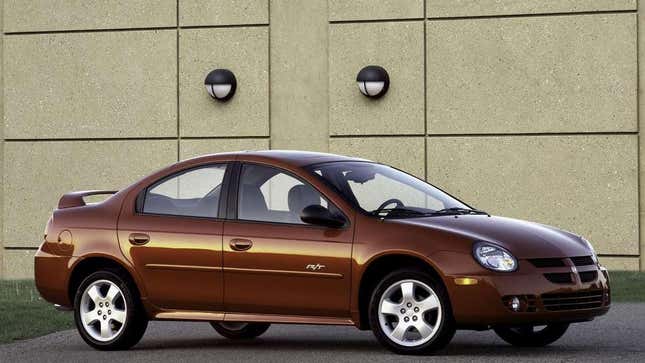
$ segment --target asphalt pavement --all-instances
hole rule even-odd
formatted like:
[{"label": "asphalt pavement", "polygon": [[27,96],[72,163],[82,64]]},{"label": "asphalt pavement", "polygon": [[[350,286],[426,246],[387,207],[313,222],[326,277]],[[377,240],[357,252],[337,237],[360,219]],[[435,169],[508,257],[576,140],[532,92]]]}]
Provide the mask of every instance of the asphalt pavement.
[{"label": "asphalt pavement", "polygon": [[74,330],[60,332],[41,337],[0,346],[0,362],[156,362],[163,361],[186,362],[318,362],[404,362],[408,361],[505,362],[566,362],[573,361],[596,362],[645,362],[645,304],[619,303],[613,305],[609,313],[591,322],[572,325],[564,337],[546,348],[518,348],[506,344],[491,331],[479,332],[459,331],[447,349],[434,356],[424,357],[397,356],[382,348],[369,331],[360,331],[352,327],[289,325],[273,325],[266,334],[255,340],[242,342],[228,340],[217,335],[208,323],[176,322],[151,322],[144,337],[138,345],[128,351],[108,352],[95,351],[86,345]]}]

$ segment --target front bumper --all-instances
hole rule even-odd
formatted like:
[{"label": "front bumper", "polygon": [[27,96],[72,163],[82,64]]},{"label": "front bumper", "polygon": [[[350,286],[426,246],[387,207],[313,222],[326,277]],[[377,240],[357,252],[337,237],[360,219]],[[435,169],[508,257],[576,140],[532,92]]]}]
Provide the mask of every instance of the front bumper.
[{"label": "front bumper", "polygon": [[[550,269],[536,268],[525,264],[524,268],[512,273],[497,273],[485,271],[478,275],[467,275],[478,280],[476,285],[457,285],[454,279],[465,275],[447,276],[446,281],[456,322],[459,326],[479,328],[500,325],[544,324],[558,322],[576,322],[590,320],[607,312],[611,303],[609,280],[605,269],[597,265],[585,266],[580,272],[597,271],[597,277],[591,281],[583,282],[577,277],[570,283],[554,283],[545,278],[545,273],[557,271],[561,272],[566,268],[574,276],[579,276],[579,272],[570,266]],[[521,311],[513,311],[507,301],[516,296],[521,302]]]}]

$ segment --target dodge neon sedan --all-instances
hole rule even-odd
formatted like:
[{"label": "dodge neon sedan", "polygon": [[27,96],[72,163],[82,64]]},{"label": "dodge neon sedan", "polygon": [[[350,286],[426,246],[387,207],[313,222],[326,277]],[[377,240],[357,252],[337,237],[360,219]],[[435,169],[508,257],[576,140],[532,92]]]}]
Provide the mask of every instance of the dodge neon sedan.
[{"label": "dodge neon sedan", "polygon": [[[611,301],[607,270],[600,266],[591,244],[581,237],[549,226],[491,215],[471,207],[425,182],[389,166],[355,158],[319,153],[288,151],[259,151],[208,155],[176,163],[121,190],[75,192],[63,195],[46,227],[44,240],[35,256],[35,278],[40,295],[60,308],[72,309],[80,336],[92,347],[105,350],[128,349],[142,338],[149,320],[208,321],[219,334],[232,339],[251,339],[264,333],[271,323],[353,325],[360,329],[371,329],[382,345],[400,354],[429,354],[447,345],[457,329],[493,330],[504,340],[516,346],[543,346],[560,339],[571,323],[588,321],[607,312]],[[86,203],[83,198],[96,194],[112,194],[100,203]]]}]

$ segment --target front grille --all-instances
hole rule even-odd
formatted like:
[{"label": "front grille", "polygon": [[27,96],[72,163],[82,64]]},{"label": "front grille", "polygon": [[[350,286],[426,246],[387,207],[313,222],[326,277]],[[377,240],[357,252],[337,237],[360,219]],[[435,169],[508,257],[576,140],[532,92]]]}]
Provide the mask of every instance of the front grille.
[{"label": "front grille", "polygon": [[577,257],[570,257],[571,260],[575,266],[584,266],[593,265],[595,264],[592,257],[590,256],[579,256]]},{"label": "front grille", "polygon": [[527,312],[535,312],[536,310],[536,303],[537,299],[535,295],[528,295],[526,296],[527,306]]},{"label": "front grille", "polygon": [[603,294],[602,290],[589,291],[568,293],[554,293],[541,295],[542,302],[545,310],[552,311],[575,310],[597,308],[602,306],[603,298]]},{"label": "front grille", "polygon": [[595,281],[598,277],[598,272],[596,271],[587,271],[583,272],[579,272],[580,279],[583,283]]},{"label": "front grille", "polygon": [[535,266],[537,268],[563,267],[566,266],[562,258],[536,258],[534,259],[529,259],[529,262]]},{"label": "front grille", "polygon": [[573,283],[572,273],[545,273],[544,275],[546,279],[553,283],[557,283],[561,284],[568,283]]}]

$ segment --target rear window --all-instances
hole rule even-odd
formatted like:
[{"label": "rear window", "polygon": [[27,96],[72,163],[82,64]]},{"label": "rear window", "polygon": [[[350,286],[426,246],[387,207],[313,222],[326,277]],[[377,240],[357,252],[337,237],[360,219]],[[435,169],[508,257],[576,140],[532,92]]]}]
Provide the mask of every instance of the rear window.
[{"label": "rear window", "polygon": [[152,214],[217,218],[218,217],[220,196],[226,165],[220,164],[184,171],[158,182],[147,189],[143,202],[142,212]]}]

